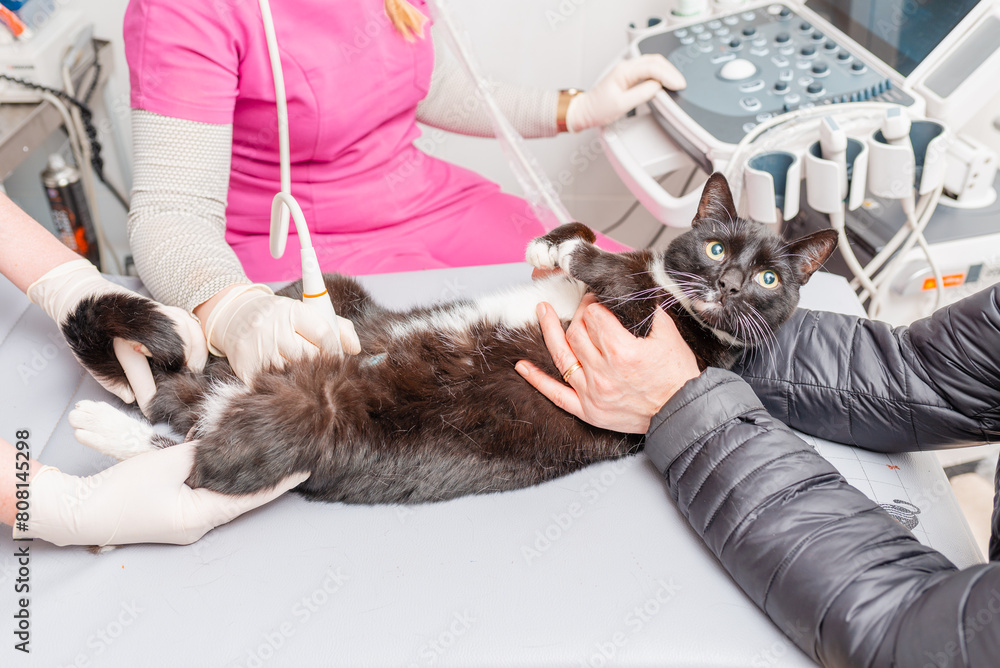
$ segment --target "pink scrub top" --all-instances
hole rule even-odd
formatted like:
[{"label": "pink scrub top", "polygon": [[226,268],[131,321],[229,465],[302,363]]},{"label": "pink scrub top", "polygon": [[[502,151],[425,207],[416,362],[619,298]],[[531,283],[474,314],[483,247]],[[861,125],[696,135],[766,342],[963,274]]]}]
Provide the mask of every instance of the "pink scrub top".
[{"label": "pink scrub top", "polygon": [[[468,170],[431,157],[412,145],[421,133],[416,124],[416,105],[428,92],[434,59],[428,24],[426,38],[407,43],[385,15],[383,0],[280,0],[271,4],[284,74],[289,116],[292,190],[303,210],[323,270],[359,274],[522,261],[526,243],[544,230],[524,200],[501,192],[498,186]],[[226,215],[226,236],[252,281],[292,280],[300,276],[299,244],[293,225],[284,257],[275,261],[267,249],[271,197],[280,189],[275,94],[259,7],[255,0],[131,0],[125,16],[124,35],[130,74],[132,107],[179,119],[233,126],[232,161]],[[417,9],[430,16],[424,0],[410,0]]]}]

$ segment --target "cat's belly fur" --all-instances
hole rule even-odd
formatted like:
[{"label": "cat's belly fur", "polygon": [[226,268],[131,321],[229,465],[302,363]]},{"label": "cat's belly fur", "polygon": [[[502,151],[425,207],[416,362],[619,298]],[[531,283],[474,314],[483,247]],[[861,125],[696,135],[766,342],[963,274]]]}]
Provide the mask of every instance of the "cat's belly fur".
[{"label": "cat's belly fur", "polygon": [[[441,500],[463,495],[521,488],[563,475],[593,462],[619,457],[636,450],[641,439],[594,428],[552,405],[513,369],[518,360],[525,359],[558,377],[537,325],[536,304],[544,300],[552,305],[563,320],[570,320],[579,303],[584,287],[571,279],[556,277],[480,299],[397,315],[371,303],[353,316],[364,353],[355,357],[325,357],[259,376],[252,391],[239,387],[217,387],[206,401],[194,434],[202,440],[191,482],[227,493],[244,491],[258,481],[252,469],[234,477],[224,461],[236,457],[257,462],[263,478],[292,469],[314,472],[298,491],[317,499],[361,503],[408,503]],[[264,452],[252,443],[263,438],[270,442]]]}]

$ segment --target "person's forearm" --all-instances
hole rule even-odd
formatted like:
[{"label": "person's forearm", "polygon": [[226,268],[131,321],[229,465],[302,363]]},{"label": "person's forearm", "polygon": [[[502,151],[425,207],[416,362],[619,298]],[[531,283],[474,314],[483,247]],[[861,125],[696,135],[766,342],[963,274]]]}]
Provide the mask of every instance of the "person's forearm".
[{"label": "person's forearm", "polygon": [[[18,483],[24,484],[30,482],[42,464],[23,454],[19,456],[19,452],[24,453],[24,450],[19,450],[15,445],[0,437],[0,522],[10,526],[14,524],[17,508],[18,497],[17,493],[19,489],[24,490],[23,486],[19,488]],[[28,507],[30,512],[30,499]]]},{"label": "person's forearm", "polygon": [[81,257],[61,243],[54,235],[25,213],[4,194],[0,193],[0,272],[10,280],[23,292],[36,280],[55,267],[66,262],[81,259]]},{"label": "person's forearm", "polygon": [[800,431],[835,441],[887,452],[955,447],[995,440],[1000,420],[1000,360],[993,354],[1000,339],[1000,285],[945,308],[907,328],[894,328],[886,323],[833,313],[800,309],[778,330],[772,350],[754,355],[733,369],[749,383],[772,415]]},{"label": "person's forearm", "polygon": [[[765,412],[747,385],[733,374],[712,368],[683,387],[653,420],[645,450],[664,476],[667,488],[681,512],[745,593],[809,656],[825,666],[916,666],[951,649],[968,646],[969,666],[995,665],[987,653],[1000,639],[1000,616],[987,630],[969,634],[965,594],[984,609],[1000,580],[1000,566],[978,567],[959,572],[944,556],[921,544],[904,527],[847,482],[811,448]],[[1000,613],[1000,597],[993,603]]]}]

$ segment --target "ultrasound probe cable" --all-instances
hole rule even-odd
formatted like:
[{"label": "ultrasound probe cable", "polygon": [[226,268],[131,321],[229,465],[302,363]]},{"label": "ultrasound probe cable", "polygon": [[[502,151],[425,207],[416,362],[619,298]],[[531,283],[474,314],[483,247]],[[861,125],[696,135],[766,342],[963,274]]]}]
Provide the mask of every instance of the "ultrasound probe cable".
[{"label": "ultrasound probe cable", "polygon": [[270,215],[270,253],[276,259],[282,257],[285,251],[289,229],[289,216],[294,222],[300,243],[302,270],[302,300],[304,304],[320,313],[339,336],[339,326],[333,304],[327,291],[318,260],[302,210],[291,192],[289,139],[287,103],[283,75],[273,21],[268,0],[259,0],[260,7],[274,83],[277,111],[280,172],[280,191],[273,197]]}]

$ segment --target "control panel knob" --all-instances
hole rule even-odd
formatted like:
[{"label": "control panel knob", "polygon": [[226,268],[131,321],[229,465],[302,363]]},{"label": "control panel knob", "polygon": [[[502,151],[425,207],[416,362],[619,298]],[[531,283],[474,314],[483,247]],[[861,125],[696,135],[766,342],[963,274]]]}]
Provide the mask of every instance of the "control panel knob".
[{"label": "control panel knob", "polygon": [[775,41],[780,44],[786,43],[789,41],[790,37],[788,33],[782,32],[775,36]]},{"label": "control panel knob", "polygon": [[820,94],[823,90],[823,85],[818,82],[813,82],[808,85],[806,89],[807,93],[812,94]]},{"label": "control panel knob", "polygon": [[731,48],[735,49],[740,47],[742,43],[741,44],[741,40],[737,38],[733,38],[728,44]]},{"label": "control panel knob", "polygon": [[815,47],[811,46],[804,46],[800,52],[802,56],[813,56],[816,52]]},{"label": "control panel knob", "polygon": [[742,30],[742,34],[747,37],[751,37],[755,36],[757,32],[756,28],[752,26],[748,26]]},{"label": "control panel knob", "polygon": [[851,67],[852,71],[858,72],[864,69],[865,67],[864,63],[858,62],[854,62]]},{"label": "control panel knob", "polygon": [[786,19],[791,16],[791,11],[788,7],[784,7],[779,11],[778,16],[782,19]]},{"label": "control panel knob", "polygon": [[803,22],[800,26],[800,30],[804,32],[806,32],[812,29],[812,25],[811,24],[807,22]]},{"label": "control panel knob", "polygon": [[824,63],[818,63],[812,67],[813,74],[818,75],[823,75],[827,74],[829,70],[828,66]]},{"label": "control panel knob", "polygon": [[838,48],[837,42],[829,41],[824,45],[825,50],[832,51]]},{"label": "control panel knob", "polygon": [[733,81],[747,78],[753,76],[757,71],[757,67],[751,61],[743,59],[736,59],[725,64],[720,71],[719,75],[722,79]]},{"label": "control panel knob", "polygon": [[850,59],[851,55],[847,52],[843,51],[838,54],[838,60],[842,61],[846,61]]},{"label": "control panel knob", "polygon": [[783,93],[788,91],[789,87],[788,83],[784,81],[779,81],[774,84],[774,89],[776,92]]},{"label": "control panel knob", "polygon": [[825,36],[823,33],[819,32],[815,32],[811,37],[814,41],[818,42],[823,40],[824,38],[825,40]]}]

